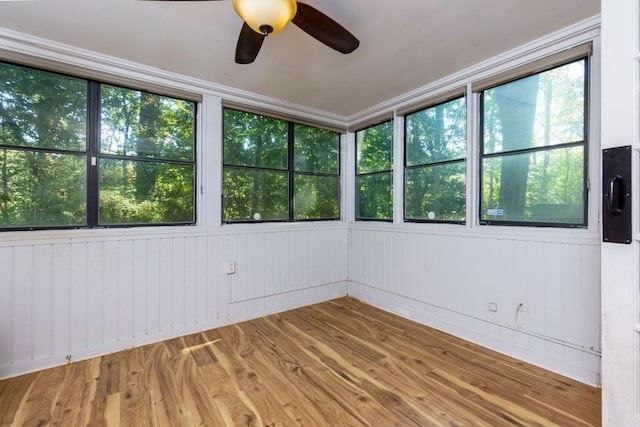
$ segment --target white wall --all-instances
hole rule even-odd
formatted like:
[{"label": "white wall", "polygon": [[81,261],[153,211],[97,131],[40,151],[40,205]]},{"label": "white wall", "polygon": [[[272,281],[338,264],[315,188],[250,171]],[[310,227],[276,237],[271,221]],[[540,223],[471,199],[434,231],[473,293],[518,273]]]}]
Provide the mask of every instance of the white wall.
[{"label": "white wall", "polygon": [[632,198],[633,202],[633,240],[631,244],[603,243],[601,263],[602,267],[602,328],[603,332],[602,387],[603,426],[640,426],[640,222],[640,194],[638,190],[640,181],[640,73],[640,3],[636,1],[602,1],[603,54],[602,61],[602,148],[608,148],[631,145],[633,150]]},{"label": "white wall", "polygon": [[[377,230],[363,225],[349,231],[349,293],[369,303],[482,345],[591,384],[598,384],[600,368],[599,267],[599,243],[588,239],[581,242],[568,243],[553,239],[451,235],[428,232],[422,227]],[[497,305],[497,312],[489,311],[489,302]]]},{"label": "white wall", "polygon": [[[182,235],[88,238],[70,238],[0,244],[0,378],[65,363],[67,354],[76,360],[260,316],[346,295],[346,227],[315,227],[286,231],[230,232],[200,235],[196,233]],[[223,271],[224,260],[236,260],[237,274],[228,276]]]}]

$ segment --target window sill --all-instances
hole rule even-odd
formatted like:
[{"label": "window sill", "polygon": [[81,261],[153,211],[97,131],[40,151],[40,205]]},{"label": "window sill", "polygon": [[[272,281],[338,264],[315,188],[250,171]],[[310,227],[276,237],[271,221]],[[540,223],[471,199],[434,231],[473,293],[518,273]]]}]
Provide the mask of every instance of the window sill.
[{"label": "window sill", "polygon": [[365,222],[355,221],[349,223],[349,229],[355,230],[404,233],[469,238],[479,238],[497,240],[536,241],[537,242],[566,243],[596,245],[600,245],[600,233],[596,230],[577,228],[524,227],[520,226],[509,226],[481,225],[473,226],[466,224],[418,223],[411,222],[395,224],[375,222]]},{"label": "window sill", "polygon": [[168,238],[183,238],[262,232],[277,232],[315,230],[346,229],[347,225],[344,221],[337,220],[333,221],[322,221],[279,223],[258,223],[224,224],[215,228],[209,229],[201,225],[187,226],[163,226],[119,228],[81,229],[47,230],[13,231],[0,232],[0,247],[22,245],[62,243],[66,242],[73,243],[149,238],[153,239]]}]

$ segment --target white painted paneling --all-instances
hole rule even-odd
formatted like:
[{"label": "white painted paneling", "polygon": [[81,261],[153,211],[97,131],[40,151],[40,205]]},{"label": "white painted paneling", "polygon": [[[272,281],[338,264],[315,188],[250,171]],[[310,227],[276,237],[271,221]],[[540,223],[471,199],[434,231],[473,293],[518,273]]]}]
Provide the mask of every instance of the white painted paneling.
[{"label": "white painted paneling", "polygon": [[171,245],[171,253],[170,257],[171,268],[170,285],[172,298],[171,299],[171,321],[167,328],[185,326],[185,239],[182,238],[170,239]]},{"label": "white painted paneling", "polygon": [[197,323],[197,287],[198,281],[197,246],[198,241],[197,238],[187,238],[185,242],[184,261],[185,259],[184,278],[184,325],[191,325]]},{"label": "white painted paneling", "polygon": [[146,325],[144,329],[145,335],[152,334],[161,330],[160,322],[161,312],[161,295],[160,288],[161,266],[161,240],[157,239],[147,239],[146,258],[146,305],[142,307],[136,307],[137,310],[143,310],[146,314]]},{"label": "white painted paneling", "polygon": [[[69,262],[70,276],[69,289],[69,323],[65,326],[69,332],[69,347],[66,352],[72,352],[87,348],[87,311],[99,311],[101,307],[95,306],[89,306],[87,303],[87,297],[89,285],[87,278],[87,258],[88,256],[86,243],[76,243],[71,245],[71,256]],[[62,321],[63,315],[61,314],[56,316],[56,322]],[[14,330],[19,330],[17,329],[14,324]]]},{"label": "white painted paneling", "polygon": [[[68,327],[53,327],[53,321],[60,322],[64,325],[70,325],[70,307],[69,303],[71,283],[71,245],[67,244],[53,245],[52,263],[53,262],[51,297],[52,309],[52,315],[49,321],[52,325],[51,330],[51,354],[61,354],[68,352],[70,340]],[[3,258],[0,254],[0,260]]]},{"label": "white painted paneling", "polygon": [[159,321],[158,328],[160,332],[171,328],[173,317],[174,296],[173,291],[173,240],[168,238],[160,240],[160,254],[158,268],[159,266],[158,309],[158,315]]},{"label": "white painted paneling", "polygon": [[14,248],[8,247],[0,247],[0,285],[0,360],[10,364],[13,360],[13,310],[14,266]]},{"label": "white painted paneling", "polygon": [[117,292],[118,300],[116,301],[117,313],[117,330],[116,337],[118,341],[128,341],[133,338],[134,306],[133,307],[134,295],[134,287],[133,276],[134,270],[133,243],[130,239],[117,242],[117,262],[118,266],[117,287]]},{"label": "white painted paneling", "polygon": [[[119,272],[125,270],[124,266],[119,263],[118,249],[118,241],[107,241],[102,244],[101,258],[99,261],[102,265],[102,273],[101,280],[97,280],[94,284],[96,287],[96,293],[100,292],[102,296],[102,343],[108,343],[117,341],[120,321],[127,321],[119,317],[119,308],[128,304],[127,300],[119,294],[118,280]],[[98,260],[93,259],[89,262],[98,262]],[[93,314],[93,310],[89,313]]]},{"label": "white painted paneling", "polygon": [[[66,363],[66,354],[76,360],[255,317],[345,295],[347,291],[347,227],[339,224],[335,229],[324,226],[290,231],[245,231],[232,234],[147,237],[99,238],[28,241],[22,240],[12,245],[2,241],[0,251],[0,378]],[[235,260],[237,273],[227,276],[222,268],[225,260]]]},{"label": "white painted paneling", "polygon": [[[104,343],[104,318],[110,319],[111,317],[108,311],[114,309],[105,303],[105,299],[103,291],[104,269],[103,250],[104,242],[92,242],[87,245],[87,272],[85,277],[81,279],[86,287],[87,291],[86,300],[85,304],[87,308],[85,312],[86,316],[86,344],[89,348],[92,346]],[[73,299],[73,303],[77,305],[83,302]],[[73,328],[74,324],[69,326]]]},{"label": "white painted paneling", "polygon": [[144,336],[147,332],[147,311],[148,293],[147,268],[149,256],[149,252],[147,246],[148,240],[140,240],[132,241],[131,263],[132,261],[132,301],[131,305],[132,311],[132,329],[131,338],[134,339]]},{"label": "white painted paneling", "polygon": [[33,318],[32,313],[34,301],[33,294],[33,275],[34,271],[33,258],[34,248],[29,246],[24,246],[15,248],[14,253],[13,299],[12,308],[13,314],[12,318],[13,328],[12,338],[13,356],[13,361],[29,360],[33,358]]},{"label": "white painted paneling", "polygon": [[51,354],[52,342],[52,290],[53,250],[52,245],[43,245],[34,248],[33,293],[32,317],[33,325],[33,358],[40,358],[45,357]]},{"label": "white painted paneling", "polygon": [[[349,237],[349,263],[350,293],[384,309],[415,318],[449,332],[589,383],[598,383],[599,338],[599,243],[588,239],[575,243],[535,240],[432,234],[425,232],[409,233],[405,227],[397,231],[353,227]],[[494,312],[488,310],[488,303],[496,303],[498,310]]]}]

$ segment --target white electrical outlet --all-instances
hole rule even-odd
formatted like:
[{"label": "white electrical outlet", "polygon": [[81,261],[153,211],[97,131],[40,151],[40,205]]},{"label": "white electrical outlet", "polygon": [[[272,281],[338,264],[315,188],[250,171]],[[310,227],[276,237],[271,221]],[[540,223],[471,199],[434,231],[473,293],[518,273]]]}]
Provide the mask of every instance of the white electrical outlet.
[{"label": "white electrical outlet", "polygon": [[225,273],[228,275],[235,274],[236,272],[236,266],[235,261],[231,260],[227,260],[224,264]]},{"label": "white electrical outlet", "polygon": [[497,312],[498,310],[497,304],[492,302],[491,301],[488,305],[488,310],[492,312]]}]

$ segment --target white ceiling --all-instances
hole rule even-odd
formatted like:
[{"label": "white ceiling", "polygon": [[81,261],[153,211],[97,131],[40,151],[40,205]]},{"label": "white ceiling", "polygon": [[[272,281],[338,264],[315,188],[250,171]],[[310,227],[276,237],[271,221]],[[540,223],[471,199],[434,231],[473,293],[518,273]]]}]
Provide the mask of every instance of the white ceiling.
[{"label": "white ceiling", "polygon": [[267,38],[257,59],[252,65],[234,64],[235,47],[242,20],[234,13],[231,0],[200,2],[117,0],[46,0],[42,1],[0,1],[0,26],[13,30],[251,92],[348,118],[357,113],[564,27],[599,14],[601,0],[306,0],[307,4],[314,6],[346,27],[360,40],[360,47],[352,54],[344,55],[331,50],[291,24],[281,32]]}]

